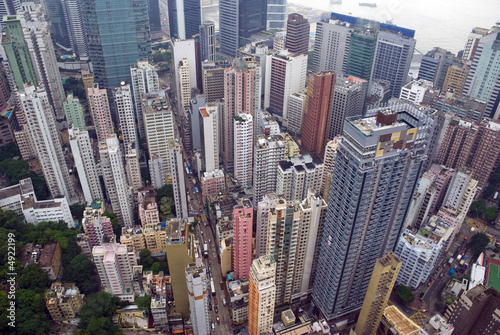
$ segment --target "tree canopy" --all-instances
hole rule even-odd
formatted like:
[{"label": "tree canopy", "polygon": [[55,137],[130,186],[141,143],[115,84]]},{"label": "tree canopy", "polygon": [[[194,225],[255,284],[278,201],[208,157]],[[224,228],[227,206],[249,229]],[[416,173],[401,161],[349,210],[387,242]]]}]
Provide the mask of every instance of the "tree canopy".
[{"label": "tree canopy", "polygon": [[484,199],[480,199],[478,200],[473,202],[470,207],[469,210],[469,214],[473,216],[481,216],[485,213],[486,209],[486,202]]},{"label": "tree canopy", "polygon": [[484,233],[480,232],[481,233],[477,233],[471,237],[470,242],[470,246],[471,250],[476,254],[474,255],[478,255],[485,250],[486,246],[490,243],[489,237]]},{"label": "tree canopy", "polygon": [[63,278],[65,281],[74,282],[79,289],[82,293],[88,295],[97,291],[97,282],[95,279],[93,268],[93,263],[88,258],[83,255],[79,254],[72,259],[69,264],[64,270],[64,274]]},{"label": "tree canopy", "polygon": [[[85,305],[80,309],[80,322],[79,327],[83,329],[87,329],[91,334],[95,334],[89,328],[92,324],[91,323],[93,320],[103,318],[108,318],[111,322],[111,318],[116,311],[119,298],[116,297],[106,292],[102,291],[87,296],[87,300]],[[104,334],[113,334],[117,329],[115,331],[106,333]],[[92,330],[95,329],[91,326]]]},{"label": "tree canopy", "polygon": [[496,206],[492,206],[485,209],[484,216],[486,220],[490,221],[490,222],[495,220],[497,216],[499,210],[498,209]]},{"label": "tree canopy", "polygon": [[413,293],[409,287],[402,285],[398,285],[397,290],[396,292],[399,299],[403,302],[407,304],[408,304],[414,301],[415,297]]}]

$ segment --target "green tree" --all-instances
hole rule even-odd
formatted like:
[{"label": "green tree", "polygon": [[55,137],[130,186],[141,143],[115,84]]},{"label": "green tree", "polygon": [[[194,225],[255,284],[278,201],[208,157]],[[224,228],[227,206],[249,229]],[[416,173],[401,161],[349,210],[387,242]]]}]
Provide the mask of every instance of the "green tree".
[{"label": "green tree", "polygon": [[70,206],[70,209],[73,219],[77,220],[81,220],[83,217],[83,213],[85,209],[86,205],[84,204],[74,204]]},{"label": "green tree", "polygon": [[480,199],[472,203],[469,209],[469,214],[473,216],[481,216],[485,213],[486,209],[486,202],[484,199]]},{"label": "green tree", "polygon": [[31,289],[37,292],[42,292],[49,287],[51,282],[48,277],[48,275],[35,264],[31,264],[24,268],[23,273],[19,276],[17,284],[19,288],[24,289]]},{"label": "green tree", "polygon": [[140,296],[135,299],[135,304],[140,308],[147,310],[148,312],[150,311],[151,301],[151,297],[150,295],[146,295],[142,297],[140,297]]},{"label": "green tree", "polygon": [[79,289],[84,294],[88,295],[97,291],[97,282],[94,273],[93,267],[93,263],[85,256],[80,254],[73,258],[70,263],[68,267],[64,269],[64,273],[63,278],[65,281],[74,282]]},{"label": "green tree", "polygon": [[486,246],[490,243],[489,237],[484,233],[480,232],[481,233],[477,233],[471,237],[470,242],[470,247],[472,251],[473,251],[475,255],[478,255],[485,250]]},{"label": "green tree", "polygon": [[498,212],[498,208],[495,206],[491,206],[486,209],[484,215],[486,220],[490,221],[490,222],[495,220],[497,216]]},{"label": "green tree", "polygon": [[500,172],[495,172],[495,173],[491,175],[489,182],[496,187],[500,185]]},{"label": "green tree", "polygon": [[445,309],[446,309],[458,299],[456,296],[450,295],[446,295],[443,299],[443,305]]},{"label": "green tree", "polygon": [[[17,143],[12,142],[12,143],[6,145],[2,147],[0,147],[0,161],[3,161],[7,159],[13,158],[17,156],[20,156],[20,152],[16,144]],[[1,119],[3,117],[0,117],[0,121]]]},{"label": "green tree", "polygon": [[153,264],[154,263],[154,259],[151,257],[151,253],[150,250],[146,249],[144,249],[140,251],[140,257],[139,264],[143,266],[144,268],[144,270],[149,270]]},{"label": "green tree", "polygon": [[159,262],[160,261],[155,261],[152,265],[150,269],[152,272],[153,270],[153,274],[157,274],[161,271],[163,271],[165,275],[169,275],[169,270],[168,263],[167,261],[163,261]]},{"label": "green tree", "polygon": [[490,185],[486,187],[483,191],[482,197],[483,196],[485,198],[489,198],[493,196],[496,190],[496,188],[495,186],[490,184]]},{"label": "green tree", "polygon": [[160,203],[160,220],[165,221],[172,217],[173,217],[172,210],[173,202],[172,198],[166,197],[162,197]]},{"label": "green tree", "polygon": [[398,285],[397,290],[396,292],[399,299],[403,302],[407,304],[408,304],[414,301],[415,297],[413,293],[409,287],[402,285]]},{"label": "green tree", "polygon": [[157,203],[159,203],[161,198],[166,197],[173,198],[173,187],[171,184],[167,184],[162,187],[155,190],[156,195],[156,199]]},{"label": "green tree", "polygon": [[113,335],[120,330],[119,329],[118,327],[112,323],[111,319],[107,317],[98,317],[100,318],[95,318],[91,319],[86,329],[90,334],[95,335]]},{"label": "green tree", "polygon": [[84,100],[86,99],[86,95],[84,86],[83,85],[83,80],[81,79],[77,79],[72,77],[68,77],[63,85],[66,94],[72,92],[74,96]]},{"label": "green tree", "polygon": [[102,317],[111,318],[116,311],[119,298],[116,297],[106,292],[102,291],[87,296],[87,300],[85,305],[80,309],[80,322],[79,327],[83,329],[87,328],[92,320],[93,319],[97,319]]}]

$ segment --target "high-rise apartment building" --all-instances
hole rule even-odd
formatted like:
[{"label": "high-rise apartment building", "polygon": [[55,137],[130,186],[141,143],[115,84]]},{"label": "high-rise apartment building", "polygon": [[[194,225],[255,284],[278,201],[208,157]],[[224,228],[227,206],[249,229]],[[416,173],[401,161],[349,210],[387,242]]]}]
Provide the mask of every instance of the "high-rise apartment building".
[{"label": "high-rise apartment building", "polygon": [[198,266],[194,263],[190,263],[186,269],[186,279],[189,296],[189,302],[190,318],[193,328],[193,334],[209,334],[210,332],[209,314],[208,303],[209,303],[208,296],[208,286],[209,277],[208,277],[204,266]]},{"label": "high-rise apartment building", "polygon": [[465,63],[464,59],[455,59],[454,61],[448,68],[443,86],[441,91],[445,93],[451,90],[457,94],[462,94],[465,83],[470,69],[470,65]]},{"label": "high-rise apartment building", "polygon": [[[336,156],[325,223],[323,227],[321,246],[319,252],[312,296],[315,304],[327,319],[347,318],[360,309],[368,287],[368,279],[378,258],[393,250],[404,226],[404,221],[409,203],[418,179],[418,174],[424,162],[431,131],[434,126],[434,121],[415,107],[398,105],[392,107],[370,110],[365,117],[351,117],[345,121],[342,139]],[[362,157],[359,152],[365,153]]]},{"label": "high-rise apartment building", "polygon": [[287,131],[292,134],[296,136],[301,135],[302,130],[303,118],[306,109],[307,95],[307,89],[299,92],[293,93],[289,96],[288,107],[288,124]]},{"label": "high-rise apartment building", "polygon": [[127,181],[122,155],[118,139],[115,134],[112,134],[107,137],[105,142],[101,142],[99,145],[99,153],[102,170],[107,193],[107,197],[111,205],[113,211],[117,216],[120,225],[129,226],[134,226],[132,193]]},{"label": "high-rise apartment building", "polygon": [[252,169],[254,126],[252,115],[243,113],[234,117],[234,176],[243,188],[252,188]]},{"label": "high-rise apartment building", "polygon": [[442,88],[447,74],[448,69],[452,63],[454,59],[454,54],[444,49],[438,47],[434,47],[431,51],[427,52],[422,58],[421,63],[418,74],[418,78],[426,80],[432,82],[435,88]]},{"label": "high-rise apartment building", "polygon": [[49,291],[46,293],[45,303],[52,320],[57,321],[61,321],[70,320],[76,318],[81,307],[84,303],[83,300],[84,296],[75,285],[74,283],[68,283],[62,284],[59,282],[53,282]]},{"label": "high-rise apartment building", "polygon": [[31,83],[36,86],[41,82],[46,91],[49,101],[58,120],[64,120],[63,102],[65,97],[61,79],[51,36],[49,23],[45,19],[41,5],[36,5],[33,3],[28,3],[14,16],[8,16],[4,18],[5,28],[7,38],[3,43],[14,79],[18,90],[22,90],[24,84]]},{"label": "high-rise apartment building", "polygon": [[164,163],[162,158],[155,154],[151,156],[150,160],[148,161],[149,169],[151,180],[151,184],[154,188],[155,189],[163,187],[166,183],[166,177],[164,167]]},{"label": "high-rise apartment building", "polygon": [[226,61],[219,61],[215,62],[206,62],[202,64],[202,73],[203,93],[205,97],[207,102],[214,102],[220,100],[221,102],[224,98],[224,82],[225,74],[224,76],[225,69],[230,68],[231,64]]},{"label": "high-rise apartment building", "polygon": [[302,201],[307,195],[309,190],[316,192],[320,191],[323,172],[323,163],[319,157],[312,157],[309,155],[305,155],[298,157],[292,157],[287,160],[279,161],[278,168],[276,186],[276,193],[291,202],[296,201]]},{"label": "high-rise apartment building", "polygon": [[355,330],[356,335],[375,335],[387,304],[401,266],[401,261],[394,253],[390,252],[376,261],[371,277],[366,295],[358,319]]},{"label": "high-rise apartment building", "polygon": [[144,123],[142,99],[142,95],[148,93],[152,93],[160,90],[158,75],[154,66],[146,60],[139,60],[136,65],[132,66],[130,70],[131,81],[133,92],[135,111],[138,125],[139,135],[142,139],[146,137]]},{"label": "high-rise apartment building", "polygon": [[215,24],[215,22],[211,21],[203,21],[199,27],[200,45],[200,56],[202,61],[215,62],[216,50]]},{"label": "high-rise apartment building", "polygon": [[465,61],[473,59],[479,43],[480,38],[488,34],[489,30],[489,29],[478,27],[474,27],[468,37],[466,44],[464,48],[463,56],[462,57]]},{"label": "high-rise apartment building", "polygon": [[103,194],[100,183],[92,144],[89,135],[87,131],[72,127],[68,130],[71,149],[75,164],[74,168],[76,168],[86,203],[90,205],[93,200],[103,199]]},{"label": "high-rise apartment building", "polygon": [[492,32],[480,38],[472,62],[469,73],[464,86],[464,94],[473,98],[488,102],[487,103],[485,115],[497,120],[500,113],[499,102],[500,104],[500,66],[496,66],[500,63],[500,53],[498,49],[500,44],[500,32]]},{"label": "high-rise apartment building", "polygon": [[328,200],[330,191],[330,187],[333,175],[334,168],[335,164],[335,159],[341,137],[337,136],[326,144],[323,160],[324,167],[321,185],[321,193],[326,202]]},{"label": "high-rise apartment building", "polygon": [[97,211],[86,211],[82,220],[82,224],[85,234],[87,235],[90,248],[101,245],[107,241],[115,238],[113,229],[110,218],[103,216]]},{"label": "high-rise apartment building", "polygon": [[130,82],[130,67],[136,64],[138,60],[151,59],[151,51],[150,30],[148,12],[148,0],[82,0],[81,4],[83,20],[89,48],[89,58],[92,63],[96,82],[104,88],[109,89],[119,85],[121,81]]},{"label": "high-rise apartment building", "polygon": [[362,115],[364,111],[365,99],[367,95],[368,86],[368,82],[365,80],[351,76],[345,77],[341,76],[337,76],[337,80],[335,86],[331,116],[329,122],[329,126],[327,140],[331,140],[337,136],[342,134],[343,125],[346,118],[354,116]]},{"label": "high-rise apartment building", "polygon": [[118,115],[118,125],[122,135],[126,153],[128,153],[129,148],[132,146],[138,146],[139,143],[137,137],[134,110],[134,106],[132,98],[132,93],[130,85],[123,82],[118,86],[113,89],[113,94],[115,105],[116,114]]},{"label": "high-rise apartment building", "polygon": [[250,335],[257,335],[269,332],[272,330],[276,292],[275,278],[276,272],[276,263],[272,255],[263,255],[252,262],[250,273],[248,302],[248,329]]},{"label": "high-rise apartment building", "polygon": [[[165,143],[174,138],[174,126],[173,113],[170,105],[163,91],[158,91],[157,93],[144,95],[142,101],[142,107],[145,131],[149,154],[151,158],[149,164],[151,173],[153,170],[152,166],[163,166],[163,176],[161,180],[165,179],[169,184],[171,182],[170,165],[170,159],[168,147]],[[161,158],[162,164],[157,160],[155,164],[152,164],[155,157]]]},{"label": "high-rise apartment building", "polygon": [[182,108],[188,108],[191,98],[191,89],[190,78],[189,67],[195,64],[189,64],[187,59],[183,58],[178,65],[178,70],[179,78],[178,76],[180,95],[180,103]]},{"label": "high-rise apartment building", "polygon": [[139,155],[135,144],[133,144],[128,147],[123,148],[126,150],[125,158],[125,162],[127,181],[130,187],[132,187],[132,192],[135,193],[143,186],[142,179],[139,162]]},{"label": "high-rise apartment building", "polygon": [[254,165],[253,172],[253,203],[255,208],[265,195],[269,193],[274,193],[276,189],[277,172],[278,162],[285,159],[286,149],[286,142],[282,135],[275,135],[269,136],[263,135],[259,135],[256,139],[253,152],[254,156],[253,161]]},{"label": "high-rise apartment building", "polygon": [[309,81],[307,90],[307,100],[305,113],[303,118],[301,140],[304,148],[313,154],[320,155],[324,152],[324,148],[328,139],[328,131],[332,110],[336,77],[335,72],[329,71],[324,71],[316,73],[309,77]]},{"label": "high-rise apartment building", "polygon": [[463,293],[455,303],[449,306],[445,314],[447,321],[455,328],[453,334],[461,335],[482,334],[492,335],[497,333],[500,328],[500,321],[497,316],[500,308],[500,293],[493,287],[486,288],[484,285],[479,285]]},{"label": "high-rise apartment building", "polygon": [[303,90],[305,86],[307,73],[307,55],[301,54],[292,54],[285,50],[277,54],[272,56],[270,68],[270,71],[266,72],[266,76],[270,76],[268,81],[267,77],[265,82],[269,82],[269,86],[265,86],[264,108],[271,108],[272,112],[278,119],[283,121],[283,125],[286,126],[288,118],[288,103],[290,94]]},{"label": "high-rise apartment building", "polygon": [[202,170],[206,172],[212,172],[219,168],[219,141],[220,137],[219,130],[219,104],[213,103],[215,104],[210,104],[206,107],[202,107],[198,109],[201,127],[202,149],[203,160],[204,162]]},{"label": "high-rise apartment building", "polygon": [[199,32],[199,28],[201,21],[201,2],[194,0],[168,0],[169,23],[170,33],[170,37],[173,39],[179,39],[183,40],[188,39]]},{"label": "high-rise apartment building", "polygon": [[285,31],[287,28],[286,14],[287,10],[287,0],[267,0],[267,19],[266,30],[273,32]]},{"label": "high-rise apartment building", "polygon": [[105,89],[100,89],[99,84],[95,84],[93,88],[88,89],[87,95],[89,102],[90,113],[94,124],[97,135],[98,142],[105,142],[108,135],[114,134],[114,129],[113,122],[111,116],[110,107],[107,92]]},{"label": "high-rise apartment building", "polygon": [[233,207],[233,270],[235,273],[235,279],[248,278],[250,267],[252,260],[252,238],[253,216],[253,210],[252,205],[249,199],[243,199],[238,204]]},{"label": "high-rise apartment building", "polygon": [[262,200],[258,202],[256,211],[257,215],[256,226],[256,235],[255,258],[266,255],[267,247],[268,220],[270,210],[274,205],[275,201],[280,198],[274,193],[270,193],[265,194],[262,198]]},{"label": "high-rise apartment building", "polygon": [[71,204],[78,201],[73,182],[70,177],[63,152],[61,139],[56,127],[56,123],[55,116],[46,91],[41,86],[37,88],[32,85],[26,85],[23,91],[20,92],[19,97],[27,124],[25,126],[30,135],[31,140],[39,162],[50,193],[53,198],[62,197],[66,196],[69,203]]},{"label": "high-rise apartment building", "polygon": [[494,169],[495,164],[500,151],[500,147],[496,144],[500,135],[500,123],[493,121],[484,121],[478,125],[458,119],[454,119],[448,126],[444,135],[437,158],[437,162],[451,168],[468,167],[472,169],[472,178],[478,181],[478,186],[483,187],[487,182],[490,175]]},{"label": "high-rise apartment building", "polygon": [[64,18],[68,32],[69,41],[74,54],[78,56],[82,60],[88,60],[88,48],[87,37],[84,29],[81,2],[77,0],[63,0],[62,3]]},{"label": "high-rise apartment building", "polygon": [[68,122],[68,126],[72,125],[73,127],[83,131],[86,129],[84,116],[82,107],[78,98],[79,97],[74,97],[72,93],[70,93],[65,100],[63,105],[66,118],[67,122]]},{"label": "high-rise apartment building", "polygon": [[351,32],[353,28],[353,24],[339,19],[330,19],[317,22],[316,27],[316,34],[313,59],[313,72],[326,71],[335,71],[338,76],[347,72],[347,60],[349,49],[349,44],[351,36]]},{"label": "high-rise apartment building", "polygon": [[192,89],[198,88],[198,78],[200,75],[200,87],[201,85],[201,62],[199,50],[197,45],[199,44],[198,39],[188,39],[186,40],[173,40],[172,43],[173,67],[175,75],[173,79],[175,80],[176,97],[179,102],[181,101],[181,82],[179,70],[181,69],[179,65],[182,63],[184,58],[187,59],[187,63],[189,67],[189,87]]},{"label": "high-rise apartment building", "polygon": [[117,296],[128,296],[132,295],[133,300],[133,267],[138,265],[133,252],[128,252],[126,246],[115,243],[107,243],[103,245],[94,247],[92,250],[93,259],[97,269],[102,287],[105,291]]},{"label": "high-rise apartment building", "polygon": [[296,53],[307,54],[309,45],[309,38],[310,26],[308,20],[300,14],[296,13],[288,15],[286,31],[286,49],[292,53]]},{"label": "high-rise apartment building", "polygon": [[168,139],[169,161],[172,180],[175,207],[176,211],[177,218],[185,219],[189,216],[187,199],[186,192],[186,185],[184,175],[184,169],[182,155],[182,151],[181,144],[176,140],[172,139]]},{"label": "high-rise apartment building", "polygon": [[257,62],[249,58],[236,59],[232,67],[224,70],[224,107],[222,115],[223,144],[222,149],[224,163],[226,170],[231,171],[234,169],[234,145],[235,141],[234,134],[234,118],[241,113],[246,113],[250,115],[252,120],[256,119],[256,112],[260,106],[260,68]]},{"label": "high-rise apartment building", "polygon": [[144,227],[149,224],[156,224],[160,222],[158,207],[156,200],[156,194],[154,190],[150,187],[146,187],[138,190],[139,216],[142,226]]}]

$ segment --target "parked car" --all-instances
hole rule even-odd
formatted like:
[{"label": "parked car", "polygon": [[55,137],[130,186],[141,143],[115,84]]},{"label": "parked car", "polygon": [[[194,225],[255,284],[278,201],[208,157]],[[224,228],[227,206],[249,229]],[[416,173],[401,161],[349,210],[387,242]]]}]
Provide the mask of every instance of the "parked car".
[{"label": "parked car", "polygon": [[406,306],[401,307],[403,308],[403,309],[406,313],[410,313],[410,312]]},{"label": "parked car", "polygon": [[428,309],[425,309],[421,310],[421,313],[425,313],[428,312]]},{"label": "parked car", "polygon": [[220,323],[220,319],[218,315],[216,317],[217,323]]},{"label": "parked car", "polygon": [[428,284],[427,282],[427,287],[430,287],[431,283],[430,281]]},{"label": "parked car", "polygon": [[422,292],[419,294],[419,299],[422,299],[425,294],[426,293]]},{"label": "parked car", "polygon": [[216,305],[214,309],[215,313],[218,313],[218,308]]},{"label": "parked car", "polygon": [[215,305],[219,304],[217,303],[217,299],[218,298],[214,297],[214,305]]},{"label": "parked car", "polygon": [[439,277],[442,278],[444,275],[444,273],[440,273]]}]

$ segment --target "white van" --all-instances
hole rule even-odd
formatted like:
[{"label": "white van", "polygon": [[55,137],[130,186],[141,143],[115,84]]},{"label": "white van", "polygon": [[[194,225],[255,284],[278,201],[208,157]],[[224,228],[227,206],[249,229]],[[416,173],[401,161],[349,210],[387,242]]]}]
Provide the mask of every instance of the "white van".
[{"label": "white van", "polygon": [[211,325],[213,331],[215,328],[215,324],[213,323]]}]

